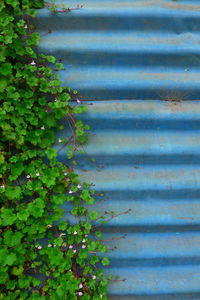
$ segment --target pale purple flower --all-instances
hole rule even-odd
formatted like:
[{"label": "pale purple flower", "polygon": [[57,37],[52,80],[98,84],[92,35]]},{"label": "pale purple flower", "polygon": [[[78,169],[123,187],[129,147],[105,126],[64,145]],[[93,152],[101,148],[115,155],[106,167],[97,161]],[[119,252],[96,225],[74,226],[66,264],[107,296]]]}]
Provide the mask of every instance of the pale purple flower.
[{"label": "pale purple flower", "polygon": [[70,182],[70,178],[66,178],[66,181],[69,182]]},{"label": "pale purple flower", "polygon": [[83,284],[81,282],[79,286],[80,289],[83,288]]},{"label": "pale purple flower", "polygon": [[88,237],[87,233],[85,236],[86,237]]},{"label": "pale purple flower", "polygon": [[57,99],[53,100],[56,102],[59,100]]},{"label": "pale purple flower", "polygon": [[58,139],[58,142],[61,143],[62,141],[62,139]]},{"label": "pale purple flower", "polygon": [[26,178],[30,178],[32,176],[28,175],[27,174]]},{"label": "pale purple flower", "polygon": [[36,65],[35,61],[33,59],[32,62],[30,64],[34,66],[35,65]]},{"label": "pale purple flower", "polygon": [[86,245],[82,245],[83,250],[85,247],[86,249]]},{"label": "pale purple flower", "polygon": [[42,249],[42,246],[41,245],[37,247],[38,250]]},{"label": "pale purple flower", "polygon": [[83,238],[82,243],[85,243],[87,241],[84,239]]},{"label": "pale purple flower", "polygon": [[77,235],[78,232],[76,231],[75,230],[73,234],[76,235]]},{"label": "pale purple flower", "polygon": [[81,185],[79,183],[78,186],[77,186],[79,190],[81,187]]},{"label": "pale purple flower", "polygon": [[48,244],[48,247],[52,247],[52,245],[50,244]]},{"label": "pale purple flower", "polygon": [[39,177],[40,175],[39,171],[37,174],[36,172],[36,176]]},{"label": "pale purple flower", "polygon": [[71,190],[69,190],[69,194],[72,194],[74,192]]},{"label": "pale purple flower", "polygon": [[94,275],[91,276],[93,277],[91,278],[96,279],[96,276]]},{"label": "pale purple flower", "polygon": [[76,293],[79,295],[77,296],[82,296],[84,294],[81,292]]},{"label": "pale purple flower", "polygon": [[40,128],[43,130],[45,130],[45,127],[43,126]]},{"label": "pale purple flower", "polygon": [[63,174],[66,176],[69,174],[66,172]]},{"label": "pale purple flower", "polygon": [[71,245],[68,247],[71,249],[74,247]]},{"label": "pale purple flower", "polygon": [[78,101],[76,102],[80,104],[81,102],[79,99],[75,100]]},{"label": "pale purple flower", "polygon": [[24,27],[26,30],[28,28],[27,24],[25,24]]},{"label": "pale purple flower", "polygon": [[76,249],[72,251],[75,253],[78,251]]}]

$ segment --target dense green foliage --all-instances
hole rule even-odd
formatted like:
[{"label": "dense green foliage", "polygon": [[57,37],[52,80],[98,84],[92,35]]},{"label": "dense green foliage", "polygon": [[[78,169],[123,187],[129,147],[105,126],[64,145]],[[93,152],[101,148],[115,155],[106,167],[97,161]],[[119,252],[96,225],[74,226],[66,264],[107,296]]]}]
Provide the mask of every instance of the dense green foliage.
[{"label": "dense green foliage", "polygon": [[[1,182],[0,186],[1,206],[0,224],[1,228],[0,267],[0,299],[67,299],[71,300],[78,299],[107,299],[106,290],[108,279],[99,267],[109,265],[109,260],[105,257],[98,256],[98,252],[104,253],[108,250],[101,240],[101,232],[96,232],[92,222],[100,217],[95,210],[88,212],[88,205],[94,204],[93,191],[88,183],[81,183],[70,164],[75,148],[87,141],[87,133],[88,127],[79,120],[75,120],[74,115],[85,111],[85,106],[69,104],[73,95],[69,88],[62,87],[58,76],[54,70],[60,70],[63,65],[52,56],[48,56],[35,52],[34,47],[38,44],[40,37],[31,24],[30,19],[36,15],[36,10],[44,6],[43,0],[2,0],[0,4],[0,91],[1,107],[0,111],[1,143],[0,164]],[[59,149],[56,144],[62,149],[66,148],[66,158],[67,164],[59,162],[57,157]],[[64,123],[69,124],[69,132],[67,136],[61,136]],[[71,223],[65,219],[71,215],[76,217],[77,223]],[[62,208],[67,204],[71,205],[71,211]],[[60,130],[60,139],[56,138],[55,132]]]}]

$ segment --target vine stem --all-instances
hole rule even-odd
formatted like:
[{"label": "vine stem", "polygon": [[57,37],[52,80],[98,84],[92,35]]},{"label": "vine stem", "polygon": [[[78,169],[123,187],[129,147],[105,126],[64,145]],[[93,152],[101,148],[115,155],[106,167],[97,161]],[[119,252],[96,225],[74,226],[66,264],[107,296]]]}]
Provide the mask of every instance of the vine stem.
[{"label": "vine stem", "polygon": [[119,237],[108,239],[103,240],[99,240],[99,242],[103,242],[112,241],[119,240],[124,238],[128,235],[126,234],[124,235],[123,235]]},{"label": "vine stem", "polygon": [[[78,10],[83,8],[83,5],[77,5],[76,7],[68,8],[59,9],[55,8],[55,12],[62,13],[69,12],[73,10]],[[48,2],[45,2],[45,6],[48,8],[52,8],[53,6],[54,5]]]},{"label": "vine stem", "polygon": [[119,280],[115,279],[117,280],[109,279],[108,278],[109,281],[114,282],[122,282],[126,281],[126,278],[122,279],[117,279]]},{"label": "vine stem", "polygon": [[[119,217],[119,216],[127,214],[131,211],[133,210],[129,209],[124,212],[114,215],[107,220],[106,220],[104,224],[107,223],[113,219]],[[107,214],[105,211],[104,215],[103,215],[99,217],[94,221],[96,221],[100,219]],[[94,228],[92,229],[94,229],[100,225],[96,225],[92,227]]]}]

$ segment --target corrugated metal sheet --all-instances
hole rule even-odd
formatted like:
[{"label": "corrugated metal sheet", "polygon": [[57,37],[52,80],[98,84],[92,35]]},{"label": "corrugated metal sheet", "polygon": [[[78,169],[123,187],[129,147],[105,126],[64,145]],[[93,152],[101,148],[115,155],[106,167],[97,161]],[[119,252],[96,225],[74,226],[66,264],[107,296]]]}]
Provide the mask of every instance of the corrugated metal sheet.
[{"label": "corrugated metal sheet", "polygon": [[[200,65],[200,1],[174,1],[166,0],[127,1],[83,0],[81,3],[77,1],[62,1],[72,7],[78,4],[83,4],[85,8],[56,16],[43,9],[38,18],[38,27],[43,35],[49,28],[53,33],[44,36],[40,47],[45,52],[64,59],[65,69],[60,73],[64,84],[79,90],[84,99],[107,101],[90,101],[89,112],[81,118],[93,127],[85,155],[78,157],[78,171],[83,180],[95,183],[97,192],[105,192],[104,203],[100,201],[96,208],[100,211],[113,210],[118,213],[131,209],[130,213],[112,220],[104,229],[106,238],[127,234],[127,238],[110,242],[110,248],[117,246],[116,250],[108,253],[112,263],[106,272],[118,275],[127,281],[111,283],[109,287],[110,299],[127,300],[161,300],[170,299],[183,300],[187,299],[200,300],[200,102],[195,100],[199,99],[200,83],[199,69]],[[149,100],[151,99],[164,99],[169,101]],[[59,158],[65,157],[62,151]]]}]

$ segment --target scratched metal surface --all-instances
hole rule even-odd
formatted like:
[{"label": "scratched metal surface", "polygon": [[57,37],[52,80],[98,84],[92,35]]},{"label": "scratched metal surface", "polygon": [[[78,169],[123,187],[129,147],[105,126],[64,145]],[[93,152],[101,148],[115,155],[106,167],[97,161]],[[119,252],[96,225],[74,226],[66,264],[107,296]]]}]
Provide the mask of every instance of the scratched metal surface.
[{"label": "scratched metal surface", "polygon": [[[66,69],[60,72],[61,78],[65,85],[78,90],[82,99],[93,100],[88,102],[88,113],[80,117],[93,128],[88,143],[85,147],[85,154],[77,157],[78,164],[77,169],[83,181],[94,182],[96,191],[105,193],[103,205],[100,198],[96,208],[100,212],[114,210],[118,213],[131,209],[130,213],[112,220],[104,228],[106,240],[114,235],[118,237],[127,233],[126,239],[110,242],[110,248],[117,246],[117,250],[107,253],[112,262],[107,272],[125,278],[124,282],[110,283],[109,288],[110,300],[200,300],[200,100],[200,75],[200,1],[176,1],[164,0],[128,1],[92,0],[72,1],[61,1],[71,7],[81,4],[85,7],[65,15],[54,15],[45,10],[41,11],[37,19],[37,26],[43,36],[40,46],[41,50],[62,59]],[[65,148],[60,154],[60,159],[65,161]],[[50,29],[53,33],[44,35]]]}]

